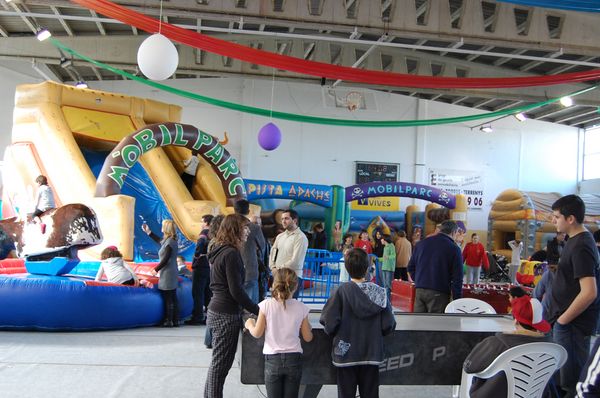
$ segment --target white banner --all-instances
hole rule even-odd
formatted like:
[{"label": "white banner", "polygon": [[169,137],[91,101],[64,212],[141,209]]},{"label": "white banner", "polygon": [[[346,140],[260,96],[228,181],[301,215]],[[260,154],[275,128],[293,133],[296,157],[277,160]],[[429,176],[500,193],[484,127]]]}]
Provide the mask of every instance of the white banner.
[{"label": "white banner", "polygon": [[464,194],[467,198],[468,209],[482,209],[484,200],[484,181],[483,177],[480,173],[472,171],[453,170],[447,169],[429,169],[429,185],[438,188],[443,189],[452,194]]}]

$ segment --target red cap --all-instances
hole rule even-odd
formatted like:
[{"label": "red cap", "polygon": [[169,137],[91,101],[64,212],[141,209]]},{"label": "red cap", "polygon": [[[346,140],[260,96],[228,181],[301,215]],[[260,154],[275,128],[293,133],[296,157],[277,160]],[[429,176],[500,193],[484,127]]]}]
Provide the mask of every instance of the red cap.
[{"label": "red cap", "polygon": [[512,315],[519,323],[531,326],[541,332],[546,333],[550,332],[551,326],[547,321],[543,319],[543,308],[541,303],[535,298],[531,298],[527,295],[521,297],[515,298],[511,301],[512,311]]}]

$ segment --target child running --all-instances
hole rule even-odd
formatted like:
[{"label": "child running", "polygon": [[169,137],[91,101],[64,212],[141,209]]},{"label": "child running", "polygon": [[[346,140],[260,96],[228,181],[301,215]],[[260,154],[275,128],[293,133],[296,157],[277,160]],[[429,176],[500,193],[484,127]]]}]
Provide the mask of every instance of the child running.
[{"label": "child running", "polygon": [[298,397],[299,390],[302,373],[302,350],[299,333],[306,342],[311,342],[313,335],[308,318],[309,308],[301,302],[292,298],[298,284],[298,279],[296,273],[287,267],[275,270],[272,291],[272,298],[268,298],[258,304],[260,309],[257,321],[251,318],[246,321],[245,326],[254,338],[260,338],[265,332],[265,340],[263,351],[265,358],[265,366],[264,371],[267,394],[268,398],[285,398]]},{"label": "child running", "polygon": [[384,288],[365,280],[365,275],[369,264],[368,255],[363,249],[355,248],[346,253],[345,266],[351,277],[351,282],[342,283],[328,301],[323,309],[320,322],[324,327],[324,332],[333,337],[332,350],[332,361],[337,370],[338,398],[355,398],[357,386],[361,397],[377,398],[379,394],[379,366],[384,359],[383,336],[391,333],[395,328],[396,323]]}]

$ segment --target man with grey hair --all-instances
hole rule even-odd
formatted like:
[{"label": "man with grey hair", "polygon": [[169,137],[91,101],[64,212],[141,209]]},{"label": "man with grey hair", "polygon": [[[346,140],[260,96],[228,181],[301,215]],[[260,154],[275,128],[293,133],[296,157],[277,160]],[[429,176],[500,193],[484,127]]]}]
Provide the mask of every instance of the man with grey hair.
[{"label": "man with grey hair", "polygon": [[462,293],[463,268],[461,251],[454,240],[458,231],[457,222],[450,220],[446,220],[441,224],[439,233],[425,239],[417,244],[408,265],[408,271],[411,277],[415,282],[416,291],[414,308],[414,312],[443,313],[446,306],[451,300],[460,298]]}]

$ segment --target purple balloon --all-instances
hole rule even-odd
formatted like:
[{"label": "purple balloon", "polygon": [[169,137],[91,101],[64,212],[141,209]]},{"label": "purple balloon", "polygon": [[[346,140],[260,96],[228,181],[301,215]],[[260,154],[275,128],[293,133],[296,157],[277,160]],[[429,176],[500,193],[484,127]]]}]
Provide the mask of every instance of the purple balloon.
[{"label": "purple balloon", "polygon": [[276,149],[280,145],[281,141],[281,132],[279,128],[273,123],[269,122],[260,129],[258,136],[258,142],[261,147],[265,150],[270,151]]}]

